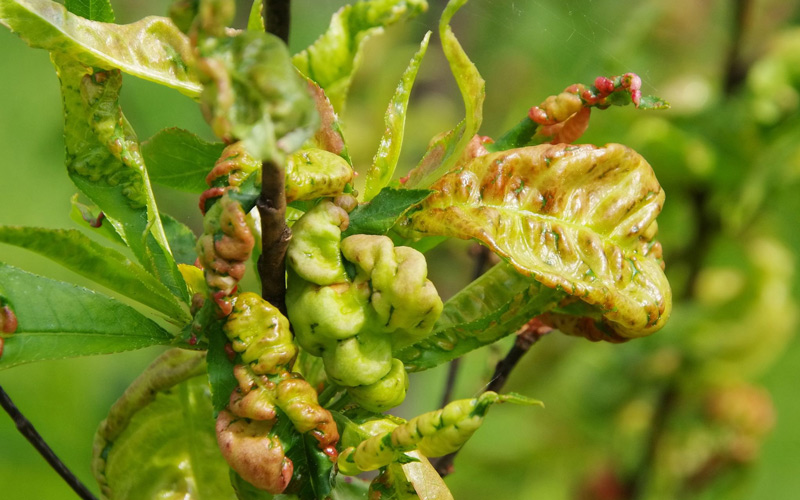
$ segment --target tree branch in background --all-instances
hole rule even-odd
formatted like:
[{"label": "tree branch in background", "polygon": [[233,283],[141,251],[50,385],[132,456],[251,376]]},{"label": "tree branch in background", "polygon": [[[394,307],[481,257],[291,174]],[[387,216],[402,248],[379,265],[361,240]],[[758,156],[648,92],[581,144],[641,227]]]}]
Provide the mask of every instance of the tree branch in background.
[{"label": "tree branch in background", "polygon": [[[511,373],[525,354],[545,335],[554,330],[551,326],[543,324],[538,318],[533,318],[518,332],[514,344],[506,356],[496,366],[493,376],[486,388],[487,391],[500,392],[504,386]],[[445,477],[454,471],[453,463],[458,451],[456,451],[440,458],[435,462],[434,467],[441,477]]]},{"label": "tree branch in background", "polygon": [[280,38],[288,45],[290,32],[291,16],[291,0],[264,0],[262,4],[262,16],[266,31]]},{"label": "tree branch in background", "polygon": [[[491,252],[488,247],[477,244],[471,248],[471,254],[475,261],[473,273],[472,277],[472,281],[480,277],[485,271],[487,264],[490,260]],[[453,392],[460,367],[461,356],[451,361],[448,367],[448,373],[442,398],[440,407],[443,407],[451,401]]]},{"label": "tree branch in background", "polygon": [[727,56],[725,74],[723,83],[725,94],[729,96],[736,92],[745,79],[749,69],[749,63],[743,60],[741,54],[744,41],[744,34],[751,18],[753,4],[753,0],[735,0],[734,5],[735,9],[734,14],[734,21],[731,34],[731,41]]},{"label": "tree branch in background", "polygon": [[291,231],[285,221],[286,206],[285,189],[285,174],[284,167],[277,164],[273,159],[262,162],[262,190],[257,205],[261,220],[262,238],[262,253],[258,262],[258,269],[262,284],[262,297],[279,309],[286,316],[285,295],[286,291],[285,274],[285,255],[291,236]]},{"label": "tree branch in background", "polygon": [[36,430],[31,423],[19,410],[1,386],[0,387],[0,406],[10,415],[18,430],[33,446],[44,458],[47,462],[67,483],[81,499],[88,500],[98,500],[88,489],[66,466],[57,456]]}]

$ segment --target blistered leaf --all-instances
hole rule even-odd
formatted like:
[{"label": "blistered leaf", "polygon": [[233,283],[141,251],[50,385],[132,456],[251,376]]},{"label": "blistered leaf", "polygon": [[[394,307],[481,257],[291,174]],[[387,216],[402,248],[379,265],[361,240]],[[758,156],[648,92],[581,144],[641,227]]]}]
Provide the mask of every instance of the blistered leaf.
[{"label": "blistered leaf", "polygon": [[91,21],[70,13],[61,4],[48,0],[4,0],[0,5],[0,22],[21,36],[29,45],[73,58],[86,66],[107,69],[118,69],[135,76],[174,88],[189,96],[196,97],[200,94],[201,87],[194,70],[193,54],[187,37],[176,28],[169,19],[158,17],[147,17],[133,24],[119,25]]},{"label": "blistered leaf", "polygon": [[[641,156],[624,146],[613,144],[603,147],[561,145],[536,146],[481,156],[442,177],[432,188],[438,192],[425,200],[419,210],[409,215],[406,225],[409,234],[422,236],[439,235],[479,240],[507,260],[521,273],[530,276],[550,288],[560,290],[594,307],[605,323],[592,333],[569,331],[596,339],[619,340],[647,335],[662,327],[671,310],[671,292],[660,263],[660,246],[653,240],[657,227],[655,220],[665,197],[651,168]],[[572,325],[579,329],[586,325]]]},{"label": "blistered leaf", "polygon": [[533,317],[552,309],[568,295],[564,292],[552,290],[533,279],[517,272],[509,263],[499,263],[445,302],[441,316],[434,326],[433,333],[423,340],[394,354],[406,364],[406,368],[411,371],[425,370],[452,360],[480,347],[491,344],[504,337],[513,333]]},{"label": "blistered leaf", "polygon": [[320,149],[312,148],[304,148],[290,155],[287,160],[285,185],[287,202],[302,200],[312,200],[322,197],[332,197],[343,193],[348,184],[350,184],[354,176],[354,171],[348,162],[340,156],[334,153]]},{"label": "blistered leaf", "polygon": [[64,4],[68,11],[72,13],[90,20],[108,23],[113,23],[115,19],[113,10],[109,0],[66,0]]},{"label": "blistered leaf", "polygon": [[344,6],[332,17],[328,30],[309,47],[293,57],[293,63],[301,72],[319,85],[325,92],[337,112],[342,112],[353,75],[359,64],[363,45],[370,36],[381,32],[384,27],[414,17],[427,9],[427,2],[423,0],[372,0]]},{"label": "blistered leaf", "polygon": [[4,297],[19,322],[16,331],[5,338],[5,346],[0,362],[1,369],[35,361],[112,353],[171,343],[173,336],[154,322],[130,307],[111,298],[78,286],[41,277],[4,264],[0,263],[0,285]]},{"label": "blistered leaf", "polygon": [[228,480],[228,468],[217,447],[203,353],[175,349],[167,352],[156,360],[139,376],[114,405],[98,430],[94,445],[93,471],[106,498],[118,500],[132,500],[156,498],[190,498],[198,500],[236,499],[235,494]]},{"label": "blistered leaf", "polygon": [[466,113],[466,118],[453,129],[436,139],[429,145],[428,150],[418,166],[410,172],[405,185],[410,188],[427,188],[444,173],[450,170],[465,151],[473,137],[479,130],[482,120],[482,108],[485,97],[485,83],[474,64],[469,59],[454,34],[449,24],[452,17],[468,0],[451,0],[446,7],[440,20],[439,29],[443,49],[462,96]]},{"label": "blistered leaf", "polygon": [[188,312],[161,282],[155,278],[139,265],[118,252],[94,242],[76,230],[69,230],[0,226],[0,242],[22,247],[40,254],[89,279],[165,314],[175,321],[187,322],[191,319]]},{"label": "blistered leaf", "polygon": [[415,189],[404,189],[384,188],[372,201],[358,206],[350,214],[350,222],[347,230],[342,234],[346,237],[355,234],[368,234],[385,235],[407,210],[419,203],[433,192],[429,190]]},{"label": "blistered leaf", "polygon": [[161,131],[141,144],[142,155],[147,166],[150,181],[180,190],[195,193],[201,193],[209,188],[204,179],[222,153],[225,145],[221,143],[210,143],[203,140],[191,132],[176,128],[169,128]]},{"label": "blistered leaf", "polygon": [[403,139],[407,106],[411,91],[422,59],[426,52],[431,32],[427,32],[421,44],[420,48],[412,59],[399,82],[385,115],[384,120],[385,129],[371,167],[367,173],[364,197],[364,201],[369,201],[377,195],[390,181],[393,175],[400,155]]},{"label": "blistered leaf", "polygon": [[54,59],[59,75],[64,103],[66,156],[67,169],[75,185],[99,206],[123,238],[141,264],[164,283],[176,297],[188,302],[186,287],[172,257],[151,189],[136,135],[122,113],[118,102],[122,75],[115,70],[109,72],[95,71],[65,57],[56,55]]},{"label": "blistered leaf", "polygon": [[317,111],[320,117],[320,125],[311,141],[312,145],[340,156],[346,160],[348,164],[352,164],[343,135],[340,122],[331,102],[322,89],[312,79],[307,79],[309,90],[314,100]]},{"label": "blistered leaf", "polygon": [[200,52],[203,58],[200,65],[204,87],[201,99],[207,117],[216,135],[228,141],[235,139],[243,141],[246,150],[257,159],[279,158],[275,155],[290,153],[299,148],[317,130],[318,118],[306,83],[293,66],[285,44],[275,36],[262,32],[246,31],[231,37],[227,37],[205,44]]}]

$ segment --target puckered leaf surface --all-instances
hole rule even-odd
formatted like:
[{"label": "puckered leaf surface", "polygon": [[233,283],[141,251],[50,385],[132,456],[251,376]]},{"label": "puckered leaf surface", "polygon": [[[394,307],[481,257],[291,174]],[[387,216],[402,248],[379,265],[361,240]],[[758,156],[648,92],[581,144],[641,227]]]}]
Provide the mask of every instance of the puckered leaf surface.
[{"label": "puckered leaf surface", "polygon": [[0,226],[0,242],[18,246],[42,254],[69,269],[123,295],[133,299],[178,320],[190,321],[188,312],[161,282],[148,273],[145,269],[115,250],[103,246],[91,240],[77,230],[65,230],[22,227]]},{"label": "puckered leaf surface", "polygon": [[342,112],[353,75],[359,64],[363,45],[370,36],[379,32],[385,27],[400,21],[414,17],[427,9],[427,2],[423,0],[372,0],[344,6],[332,17],[328,30],[309,47],[293,57],[293,63],[301,72],[319,85],[325,92],[337,112]]},{"label": "puckered leaf surface", "polygon": [[66,162],[69,175],[78,188],[99,206],[142,265],[165,284],[175,296],[188,302],[188,293],[170,250],[168,241],[162,225],[136,135],[122,113],[118,103],[121,84],[121,74],[117,69],[106,72],[93,70],[62,54],[56,53],[53,58],[58,71],[64,105],[65,124]]},{"label": "puckered leaf surface", "polygon": [[177,29],[168,18],[151,16],[129,25],[118,25],[92,21],[71,13],[64,6],[49,0],[3,0],[0,4],[0,22],[19,34],[30,46],[64,54],[76,59],[86,66],[108,69],[118,69],[132,75],[176,89],[189,96],[196,97],[200,94],[201,86],[195,73],[192,51],[187,37]]},{"label": "puckered leaf surface", "polygon": [[658,330],[665,322],[671,309],[671,292],[660,262],[660,246],[653,240],[657,227],[655,219],[663,204],[664,195],[649,164],[633,150],[615,143],[604,147],[559,145],[537,146],[484,155],[474,159],[445,175],[431,187],[438,192],[422,202],[420,210],[408,216],[403,231],[412,236],[440,235],[479,240],[507,260],[521,273],[532,277],[547,287],[563,291],[593,306],[602,314],[608,340],[640,337]]},{"label": "puckered leaf surface", "polygon": [[0,291],[17,318],[18,324],[16,331],[4,338],[4,348],[0,362],[0,370],[35,361],[112,353],[143,348],[153,345],[168,344],[173,340],[172,335],[157,324],[130,307],[111,298],[78,286],[41,277],[4,264],[0,263]]},{"label": "puckered leaf surface", "polygon": [[137,378],[114,405],[98,430],[94,444],[93,471],[106,498],[125,500],[152,498],[190,498],[198,500],[236,499],[236,495],[228,480],[228,468],[217,446],[203,353],[174,349],[161,356]]}]

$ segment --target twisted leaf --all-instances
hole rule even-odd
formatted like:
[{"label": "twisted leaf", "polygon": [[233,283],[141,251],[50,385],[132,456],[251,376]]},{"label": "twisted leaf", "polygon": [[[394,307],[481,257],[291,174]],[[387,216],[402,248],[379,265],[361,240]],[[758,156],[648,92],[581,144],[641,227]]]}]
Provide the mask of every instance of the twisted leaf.
[{"label": "twisted leaf", "polygon": [[228,480],[227,467],[217,448],[208,390],[203,353],[174,349],[165,353],[153,362],[131,385],[111,409],[107,418],[101,424],[95,437],[93,456],[93,472],[105,497],[117,500],[178,497],[201,500],[236,499]]},{"label": "twisted leaf", "polygon": [[200,95],[201,87],[194,70],[194,57],[187,37],[177,29],[169,19],[152,16],[128,25],[118,25],[88,20],[67,11],[64,6],[49,0],[3,0],[0,4],[0,22],[20,35],[30,46],[68,55],[86,66],[107,69],[118,69],[134,76],[176,89],[192,98]]},{"label": "twisted leaf", "polygon": [[309,47],[294,56],[292,60],[297,69],[320,86],[325,92],[337,112],[342,113],[353,75],[359,64],[363,45],[370,36],[381,32],[383,28],[397,22],[412,18],[427,10],[427,2],[423,0],[371,0],[342,7],[332,18],[328,30]]},{"label": "twisted leaf", "polygon": [[482,121],[482,108],[485,97],[485,83],[474,64],[469,59],[449,26],[451,18],[468,0],[451,0],[446,7],[440,20],[439,29],[443,49],[464,101],[466,116],[456,127],[433,140],[419,165],[409,173],[405,186],[411,188],[428,188],[440,176],[451,169],[467,148],[474,135],[478,132]]},{"label": "twisted leaf", "polygon": [[[420,210],[408,216],[404,230],[414,236],[440,235],[479,240],[511,263],[520,273],[530,276],[544,285],[562,291],[595,307],[605,323],[591,338],[602,334],[608,340],[619,340],[647,335],[659,329],[668,318],[671,307],[671,293],[660,262],[660,246],[653,241],[657,227],[655,219],[663,203],[664,195],[651,168],[641,156],[624,146],[613,144],[603,147],[560,145],[537,146],[481,156],[442,177],[432,188],[439,191],[422,202]],[[579,329],[587,325],[571,325]]]},{"label": "twisted leaf", "polygon": [[394,173],[400,154],[403,140],[406,112],[410,95],[419,67],[427,49],[431,32],[427,32],[418,51],[413,57],[397,86],[384,118],[385,129],[371,167],[367,173],[364,197],[364,201],[370,201],[389,183]]},{"label": "twisted leaf", "polygon": [[5,345],[0,362],[0,370],[35,361],[112,353],[171,343],[173,336],[155,323],[130,307],[111,298],[78,286],[41,277],[4,264],[0,263],[0,286],[4,297],[17,319],[17,330],[5,339]]},{"label": "twisted leaf", "polygon": [[66,157],[67,170],[76,186],[99,206],[123,238],[141,264],[164,283],[175,296],[187,302],[189,298],[184,283],[169,249],[169,244],[161,222],[135,133],[122,113],[118,102],[121,85],[121,74],[115,70],[108,72],[94,71],[60,54],[54,54],[64,100]]},{"label": "twisted leaf", "polygon": [[0,226],[0,242],[22,247],[40,254],[56,262],[81,275],[165,314],[177,321],[189,322],[191,318],[187,311],[162,283],[151,275],[143,268],[120,253],[94,242],[76,230],[69,230]]}]

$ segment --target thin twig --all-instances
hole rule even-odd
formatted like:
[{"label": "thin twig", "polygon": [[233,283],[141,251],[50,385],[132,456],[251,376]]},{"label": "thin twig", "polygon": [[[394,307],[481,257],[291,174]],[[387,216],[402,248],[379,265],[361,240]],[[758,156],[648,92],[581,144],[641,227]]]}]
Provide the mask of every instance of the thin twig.
[{"label": "thin twig", "polygon": [[[441,408],[451,401],[455,385],[460,368],[461,358],[456,358],[450,362],[448,369],[448,373],[441,401]],[[473,270],[472,281],[476,280],[484,273],[491,254],[489,248],[479,244],[474,254],[475,261]]]},{"label": "thin twig", "polygon": [[285,255],[291,236],[291,231],[285,221],[286,206],[285,189],[285,173],[284,168],[273,160],[267,160],[262,163],[262,190],[257,205],[261,219],[262,237],[262,253],[258,262],[258,269],[262,284],[262,297],[286,315],[285,295],[286,291],[285,272]]},{"label": "thin twig", "polygon": [[266,32],[274,35],[278,37],[288,44],[289,40],[291,20],[291,0],[264,0],[262,6],[262,19],[263,17]]},{"label": "thin twig", "polygon": [[734,0],[735,6],[734,21],[731,36],[731,42],[727,55],[725,73],[723,84],[726,95],[730,96],[738,89],[745,79],[749,68],[749,64],[743,60],[741,54],[744,42],[744,35],[751,17],[753,6],[753,0]]},{"label": "thin twig", "polygon": [[[554,329],[544,324],[539,320],[535,318],[530,321],[518,332],[514,344],[506,356],[496,366],[493,376],[486,388],[487,391],[499,392],[504,386],[511,373],[525,354],[545,335]],[[442,478],[454,472],[453,462],[459,450],[439,458],[433,466]]]},{"label": "thin twig", "polygon": [[88,489],[66,466],[57,456],[36,430],[30,421],[20,412],[4,389],[0,385],[0,406],[10,415],[18,430],[33,446],[43,457],[47,462],[67,483],[81,499],[88,500],[98,500]]}]

